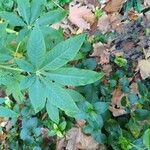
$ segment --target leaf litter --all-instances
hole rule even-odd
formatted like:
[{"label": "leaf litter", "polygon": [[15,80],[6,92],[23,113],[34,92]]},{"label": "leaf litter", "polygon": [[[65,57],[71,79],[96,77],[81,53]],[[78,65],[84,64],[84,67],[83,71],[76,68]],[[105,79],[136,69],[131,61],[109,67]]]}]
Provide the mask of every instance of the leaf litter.
[{"label": "leaf litter", "polygon": [[[79,30],[81,32],[85,31],[92,34],[91,38],[95,33],[100,32],[104,34],[110,32],[115,33],[115,37],[107,42],[102,42],[100,41],[92,43],[91,54],[90,52],[89,57],[92,57],[96,59],[97,65],[100,65],[103,72],[105,72],[106,76],[109,76],[112,71],[111,57],[117,56],[121,54],[125,58],[137,68],[136,72],[139,71],[142,78],[143,79],[150,77],[150,63],[149,59],[150,53],[149,46],[150,40],[146,33],[144,29],[149,27],[149,14],[147,11],[144,15],[138,12],[132,8],[128,13],[124,14],[120,13],[122,9],[123,5],[127,0],[100,0],[99,2],[96,0],[86,0],[78,1],[80,0],[75,0],[70,3],[69,10],[69,16],[66,22],[68,22],[69,26],[73,29],[69,34],[78,34]],[[69,130],[64,138],[58,142],[60,147],[64,147],[69,150],[76,150],[81,149],[92,150],[96,150],[100,145],[95,142],[90,135],[87,135],[82,132],[82,126],[76,126]],[[112,93],[112,97],[109,109],[114,117],[122,116],[128,113],[125,109],[121,102],[123,97],[128,97],[128,95],[123,92],[118,85]],[[138,89],[137,83],[133,82],[130,86],[131,92],[134,93],[139,94]],[[94,8],[98,6],[98,8],[103,10],[103,15],[99,17],[96,16],[94,12]],[[145,7],[149,6],[149,1],[144,0]],[[144,48],[146,52],[146,59],[144,59],[144,54],[142,50]],[[134,105],[131,111],[135,111],[135,107]],[[65,27],[64,30],[65,30],[69,27]],[[60,148],[56,149],[60,150]]]}]

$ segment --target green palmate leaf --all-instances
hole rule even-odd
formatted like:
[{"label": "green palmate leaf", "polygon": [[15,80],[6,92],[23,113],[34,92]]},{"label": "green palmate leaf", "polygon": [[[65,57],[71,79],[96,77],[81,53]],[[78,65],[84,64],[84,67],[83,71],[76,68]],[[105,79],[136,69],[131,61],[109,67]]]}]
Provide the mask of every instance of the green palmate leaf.
[{"label": "green palmate leaf", "polygon": [[61,87],[58,85],[54,83],[49,83],[47,86],[47,95],[48,101],[49,101],[55,106],[66,112],[70,112],[74,113],[78,112],[78,108],[72,98],[66,91],[66,90]]},{"label": "green palmate leaf", "polygon": [[14,118],[12,117],[17,117],[17,113],[16,113],[13,111],[9,109],[2,106],[0,106],[0,117],[7,117],[10,118],[8,117]]},{"label": "green palmate leaf", "polygon": [[16,61],[16,62],[19,67],[20,68],[27,72],[33,72],[34,68],[32,65],[33,64],[31,64],[25,60],[23,59],[19,59],[17,60]]},{"label": "green palmate leaf", "polygon": [[[51,42],[53,42],[53,40],[52,39],[55,39],[58,40],[60,42],[60,40],[59,39],[62,39],[63,41],[64,37],[63,37],[63,33],[58,30],[54,29],[50,27],[43,27],[41,29],[45,37],[45,40],[46,38],[51,39],[49,40],[50,43],[50,40],[52,40]],[[49,44],[49,43],[48,43]]]},{"label": "green palmate leaf", "polygon": [[43,3],[43,0],[37,0],[39,1],[36,0],[32,0],[31,5],[31,13],[30,24],[32,24],[39,16],[41,11],[41,7]]},{"label": "green palmate leaf", "polygon": [[33,29],[29,38],[29,40],[27,46],[27,51],[28,57],[31,62],[36,68],[37,69],[39,67],[43,60],[46,50],[44,39],[43,35],[37,24]]},{"label": "green palmate leaf", "polygon": [[63,19],[66,15],[66,12],[62,10],[58,9],[56,10],[50,11],[46,13],[38,19],[39,26],[40,25],[50,25],[54,23],[58,22]]},{"label": "green palmate leaf", "polygon": [[0,17],[1,17],[7,21],[10,25],[15,26],[25,26],[25,24],[22,19],[15,14],[16,13],[11,12],[7,12],[3,11],[4,12],[0,12]]},{"label": "green palmate leaf", "polygon": [[81,94],[74,90],[68,89],[66,91],[72,98],[75,102],[81,101],[85,101],[85,99]]},{"label": "green palmate leaf", "polygon": [[22,18],[27,22],[25,23],[29,24],[30,14],[30,4],[28,0],[17,0],[18,7],[18,11],[20,15],[21,17],[22,15]]},{"label": "green palmate leaf", "polygon": [[55,70],[61,67],[74,58],[81,47],[85,39],[85,35],[83,34],[81,35],[79,35],[71,38],[65,41],[61,42],[52,49],[47,55],[45,59],[44,66],[44,68],[42,69],[49,70]]},{"label": "green palmate leaf", "polygon": [[31,86],[33,86],[31,85],[35,82],[36,78],[35,76],[26,76],[28,77],[24,77],[21,81],[20,84],[20,88],[21,90],[29,88]]},{"label": "green palmate leaf", "polygon": [[26,27],[24,27],[24,28],[20,30],[17,37],[17,41],[19,42],[23,40],[26,36],[28,36],[31,30],[30,30]]},{"label": "green palmate leaf", "polygon": [[17,103],[21,104],[22,103],[24,99],[23,100],[24,97],[21,91],[20,92],[19,84],[20,83],[18,83],[16,81],[12,82],[9,86],[8,84],[7,87],[6,91],[7,95],[12,95],[13,97],[17,102]]},{"label": "green palmate leaf", "polygon": [[40,81],[38,77],[36,77],[36,79],[34,83],[33,83],[29,89],[29,97],[31,101],[31,103],[35,111],[35,112],[39,112],[40,110],[44,108],[46,100],[45,87],[41,81]]},{"label": "green palmate leaf", "polygon": [[103,73],[98,73],[93,71],[81,69],[73,68],[61,68],[59,69],[54,71],[46,74],[46,77],[50,80],[52,80],[59,83],[63,85],[68,85],[75,86],[86,85],[94,82],[102,78],[103,77]]},{"label": "green palmate leaf", "polygon": [[46,105],[46,109],[51,120],[58,124],[59,122],[59,109],[50,102],[52,101],[47,101]]},{"label": "green palmate leaf", "polygon": [[143,142],[147,149],[150,150],[150,129],[147,129],[144,134],[143,137]]},{"label": "green palmate leaf", "polygon": [[58,30],[52,28],[48,26],[49,27],[41,27],[41,29],[43,33],[46,45],[46,49],[49,51],[55,46],[59,43],[64,40],[64,38],[63,33]]}]

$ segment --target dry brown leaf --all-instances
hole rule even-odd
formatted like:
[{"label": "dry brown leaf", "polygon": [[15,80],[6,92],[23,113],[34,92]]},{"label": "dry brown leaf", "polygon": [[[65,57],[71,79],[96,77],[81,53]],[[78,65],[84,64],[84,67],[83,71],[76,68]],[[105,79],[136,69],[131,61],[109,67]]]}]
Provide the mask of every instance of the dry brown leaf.
[{"label": "dry brown leaf", "polygon": [[109,62],[110,53],[109,50],[109,46],[105,44],[102,44],[100,41],[99,43],[93,44],[94,51],[93,52],[90,56],[95,57],[96,57],[96,59],[97,63],[103,65],[104,64],[108,64]]},{"label": "dry brown leaf", "polygon": [[56,144],[56,150],[63,150],[65,146],[65,138],[58,140]]},{"label": "dry brown leaf", "polygon": [[95,16],[90,9],[85,6],[80,6],[74,5],[76,6],[70,6],[69,11],[69,17],[68,17],[71,22],[77,26],[82,29],[90,29],[90,26],[95,22],[96,18]]},{"label": "dry brown leaf", "polygon": [[143,60],[145,59],[141,60],[138,62],[138,68],[140,71],[140,72],[142,79],[146,79],[146,78],[150,77],[150,59],[148,60]]},{"label": "dry brown leaf", "polygon": [[139,18],[139,14],[133,9],[128,12],[128,16],[130,20],[135,21]]},{"label": "dry brown leaf", "polygon": [[120,103],[123,93],[121,90],[121,87],[118,87],[113,91],[112,96],[112,100],[111,101],[112,105],[122,106],[121,105]]},{"label": "dry brown leaf", "polygon": [[121,104],[121,100],[123,96],[126,96],[122,93],[121,88],[122,87],[117,87],[112,94],[111,107],[110,105],[109,109],[112,113],[114,117],[120,116],[127,113],[124,108]]},{"label": "dry brown leaf", "polygon": [[121,18],[119,14],[117,13],[110,15],[106,15],[106,14],[99,18],[98,23],[97,27],[98,25],[98,30],[101,30],[99,31],[106,33],[104,32],[115,31],[119,32],[122,31],[122,27]]},{"label": "dry brown leaf", "polygon": [[80,150],[78,149],[85,150],[97,150],[99,148],[99,144],[90,136],[88,136],[82,133],[81,128],[77,128],[75,127],[70,130],[68,132],[66,136],[66,140],[68,141],[67,143],[66,150]]},{"label": "dry brown leaf", "polygon": [[1,132],[0,133],[0,142],[1,144],[4,140],[5,142],[5,140],[7,136],[5,133]]},{"label": "dry brown leaf", "polygon": [[114,117],[117,117],[123,115],[128,113],[122,108],[118,109],[114,107],[110,106],[109,109],[113,114]]},{"label": "dry brown leaf", "polygon": [[120,11],[123,5],[126,0],[109,0],[107,4],[106,2],[106,7],[105,5],[104,10],[108,13],[114,13]]},{"label": "dry brown leaf", "polygon": [[105,64],[107,65],[103,65],[103,70],[105,74],[105,75],[109,76],[111,71],[112,71],[112,66],[109,64]]},{"label": "dry brown leaf", "polygon": [[100,31],[105,33],[106,32],[110,31],[111,29],[110,19],[108,15],[104,14],[106,15],[103,15],[103,16],[99,18],[97,26],[98,26],[98,28]]},{"label": "dry brown leaf", "polygon": [[83,120],[78,120],[76,124],[76,127],[74,127],[67,132],[65,138],[58,140],[56,146],[56,150],[63,150],[65,148],[67,150],[95,150],[99,149],[104,150],[105,146],[98,143],[90,136],[85,135],[82,131],[82,127],[85,125],[85,121]]},{"label": "dry brown leaf", "polygon": [[123,29],[121,20],[121,16],[117,13],[110,15],[110,19],[111,29],[114,31],[121,32]]}]

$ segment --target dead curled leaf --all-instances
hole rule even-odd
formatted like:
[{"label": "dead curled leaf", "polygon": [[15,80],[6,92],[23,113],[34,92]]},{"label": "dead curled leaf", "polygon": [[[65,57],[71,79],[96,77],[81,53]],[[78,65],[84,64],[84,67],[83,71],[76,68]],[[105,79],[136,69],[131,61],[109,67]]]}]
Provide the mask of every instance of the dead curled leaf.
[{"label": "dead curled leaf", "polygon": [[142,79],[146,79],[146,78],[150,77],[150,59],[147,60],[143,59],[144,60],[139,60],[138,64],[138,68],[140,71],[140,72]]},{"label": "dead curled leaf", "polygon": [[[112,113],[114,117],[117,117],[122,115],[127,114],[127,111],[126,111],[124,106],[122,106],[121,101],[123,97],[128,97],[128,95],[123,93],[120,86],[118,87],[113,91],[112,95],[111,106],[110,104],[109,109]],[[132,93],[137,94],[138,94],[137,83],[132,84],[134,83],[132,83],[130,87]],[[131,109],[131,112],[134,112],[136,109],[136,105],[133,105]]]},{"label": "dead curled leaf", "polygon": [[74,5],[76,6],[70,6],[69,9],[69,17],[68,17],[71,22],[80,28],[86,30],[86,29],[90,29],[90,26],[95,22],[96,18],[94,14],[92,13],[91,9],[87,8],[87,6],[80,6]]},{"label": "dead curled leaf", "polygon": [[121,90],[121,87],[118,87],[113,91],[112,96],[112,102],[111,100],[112,104],[113,105],[121,106],[121,103],[120,103],[123,93]]},{"label": "dead curled leaf", "polygon": [[109,0],[106,4],[104,8],[104,10],[108,13],[114,13],[120,11],[122,7],[126,0]]},{"label": "dead curled leaf", "polygon": [[105,44],[102,44],[100,41],[99,43],[93,44],[94,51],[93,52],[90,56],[95,57],[96,57],[96,59],[97,63],[103,65],[104,64],[108,64],[109,62],[110,53],[109,50],[109,45]]},{"label": "dead curled leaf", "polygon": [[88,136],[84,134],[83,133],[81,128],[73,128],[67,133],[66,138],[67,142],[68,141],[66,148],[68,150],[77,150],[81,149],[92,150],[92,149],[94,150],[98,149],[99,145],[91,136]]},{"label": "dead curled leaf", "polygon": [[128,113],[123,109],[122,108],[118,109],[114,107],[110,106],[109,109],[113,114],[114,117],[117,117],[123,115]]},{"label": "dead curled leaf", "polygon": [[82,131],[82,128],[80,127],[74,127],[68,131],[65,138],[62,139],[57,142],[56,150],[62,150],[64,148],[67,150],[95,150],[99,149],[99,143],[98,143],[90,136],[85,135]]},{"label": "dead curled leaf", "polygon": [[64,148],[67,150],[106,150],[104,145],[97,143],[92,137],[92,136],[87,135],[82,132],[82,127],[84,126],[85,122],[84,120],[78,120],[76,126],[76,127],[71,128],[67,133],[65,137],[65,138],[62,139],[57,142],[57,146],[56,150],[62,150]]},{"label": "dead curled leaf", "polygon": [[109,109],[112,113],[114,117],[120,116],[127,113],[124,108],[121,104],[121,100],[124,95],[122,91],[121,92],[121,87],[117,87],[112,94],[111,107],[110,105]]}]

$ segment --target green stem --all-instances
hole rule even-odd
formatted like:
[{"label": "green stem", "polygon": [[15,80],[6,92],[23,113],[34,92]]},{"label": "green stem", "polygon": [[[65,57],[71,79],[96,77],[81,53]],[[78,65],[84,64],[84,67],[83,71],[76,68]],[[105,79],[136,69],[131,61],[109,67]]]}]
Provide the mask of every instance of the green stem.
[{"label": "green stem", "polygon": [[10,70],[19,72],[23,72],[24,70],[18,68],[14,68],[7,66],[1,65],[0,63],[0,68]]},{"label": "green stem", "polygon": [[21,42],[19,42],[19,44],[17,46],[14,56],[16,57],[17,54],[20,46],[21,44]]},{"label": "green stem", "polygon": [[66,10],[58,4],[58,3],[53,0],[51,1],[58,7],[63,10]]}]

